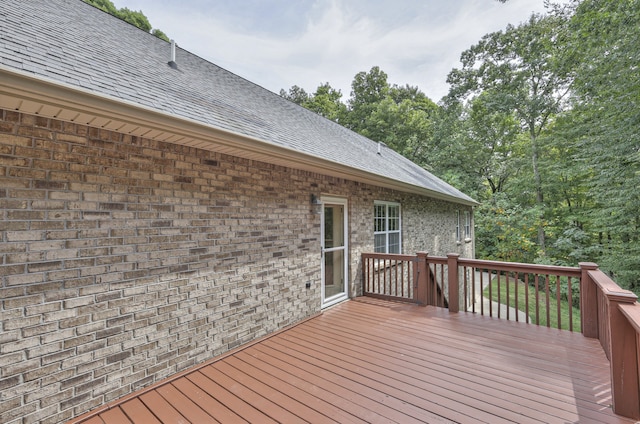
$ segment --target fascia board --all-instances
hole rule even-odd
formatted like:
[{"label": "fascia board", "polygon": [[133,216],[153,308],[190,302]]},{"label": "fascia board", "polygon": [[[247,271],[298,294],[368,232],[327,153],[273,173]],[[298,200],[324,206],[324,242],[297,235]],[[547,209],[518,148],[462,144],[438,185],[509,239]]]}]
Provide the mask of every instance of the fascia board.
[{"label": "fascia board", "polygon": [[[0,95],[75,112],[79,114],[86,114],[107,120],[169,133],[184,138],[196,140],[207,146],[202,148],[217,152],[222,147],[233,150],[237,156],[243,157],[243,152],[251,152],[250,158],[277,164],[370,184],[400,191],[471,206],[477,205],[478,203],[381,176],[274,144],[270,142],[160,111],[128,101],[93,92],[83,88],[52,80],[0,65]],[[58,118],[55,116],[46,116],[50,118]],[[0,105],[5,103],[0,99]]]}]

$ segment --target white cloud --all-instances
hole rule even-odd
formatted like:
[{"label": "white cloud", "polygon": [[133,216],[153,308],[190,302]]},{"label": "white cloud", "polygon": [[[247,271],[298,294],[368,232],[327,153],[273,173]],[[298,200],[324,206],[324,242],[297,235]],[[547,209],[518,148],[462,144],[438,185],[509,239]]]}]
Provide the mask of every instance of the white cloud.
[{"label": "white cloud", "polygon": [[528,19],[532,11],[543,12],[543,0],[512,0],[504,4],[491,0],[397,0],[393,2],[381,0],[322,0],[295,2],[273,0],[266,4],[260,1],[260,8],[238,2],[181,1],[116,0],[116,6],[144,11],[154,26],[164,31],[182,47],[202,57],[275,92],[297,85],[312,93],[319,84],[326,82],[342,90],[345,100],[349,95],[351,82],[356,73],[378,66],[389,75],[389,83],[416,85],[436,102],[447,92],[446,76],[452,68],[458,66],[460,54],[487,33],[505,28],[508,23],[517,24]]}]

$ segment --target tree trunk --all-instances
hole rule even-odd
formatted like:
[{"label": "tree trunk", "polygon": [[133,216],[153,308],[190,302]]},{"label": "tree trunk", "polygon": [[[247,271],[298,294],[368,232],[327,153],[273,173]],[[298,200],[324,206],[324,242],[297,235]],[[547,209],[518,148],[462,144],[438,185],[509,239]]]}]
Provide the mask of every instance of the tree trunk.
[{"label": "tree trunk", "polygon": [[538,244],[542,252],[542,256],[546,255],[545,233],[544,226],[544,199],[538,160],[538,147],[534,124],[530,129],[532,156],[532,162],[536,195],[536,204],[541,212],[540,221],[538,228]]}]

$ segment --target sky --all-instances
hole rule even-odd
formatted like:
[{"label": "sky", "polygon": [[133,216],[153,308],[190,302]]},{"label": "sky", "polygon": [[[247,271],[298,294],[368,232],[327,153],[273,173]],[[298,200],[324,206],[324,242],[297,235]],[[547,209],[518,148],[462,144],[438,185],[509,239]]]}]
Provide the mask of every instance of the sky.
[{"label": "sky", "polygon": [[184,49],[276,93],[296,85],[311,93],[321,84],[328,82],[332,87],[341,90],[344,102],[350,97],[352,79],[357,73],[378,66],[386,73],[390,84],[416,86],[436,103],[448,92],[447,75],[453,68],[460,67],[460,54],[480,40],[485,34],[505,29],[508,24],[516,25],[527,20],[533,12],[544,13],[544,0],[510,0],[504,3],[493,0],[180,0],[112,0],[115,6],[144,12],[154,28],[160,29]]}]

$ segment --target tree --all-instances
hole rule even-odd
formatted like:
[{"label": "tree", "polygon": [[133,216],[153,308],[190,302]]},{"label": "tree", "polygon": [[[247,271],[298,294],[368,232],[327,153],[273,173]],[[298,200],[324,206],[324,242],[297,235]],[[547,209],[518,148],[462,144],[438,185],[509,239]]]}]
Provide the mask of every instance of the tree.
[{"label": "tree", "polygon": [[329,83],[324,83],[317,88],[314,94],[309,94],[302,88],[296,85],[292,86],[288,91],[281,89],[279,93],[281,97],[285,98],[301,106],[313,111],[326,118],[336,122],[340,122],[345,118],[347,109],[345,105],[341,101],[342,93],[338,90],[332,88]]},{"label": "tree", "polygon": [[302,88],[294,84],[288,91],[288,92],[283,89],[281,89],[279,94],[280,96],[297,104],[303,106],[309,101],[310,97],[308,93]]},{"label": "tree", "polygon": [[586,0],[576,4],[575,14],[571,18],[568,33],[573,35],[566,49],[573,52],[574,85],[573,107],[566,118],[570,125],[565,125],[564,130],[570,134],[575,151],[573,158],[589,176],[587,194],[595,206],[588,211],[588,217],[601,249],[598,263],[615,275],[616,280],[630,288],[640,289],[640,179],[640,115],[637,110],[640,97],[640,80],[638,73],[640,58],[638,43],[640,36],[640,0]]},{"label": "tree", "polygon": [[[485,92],[490,92],[491,103],[487,103],[487,109],[494,113],[513,114],[519,121],[522,129],[527,132],[530,144],[530,160],[535,186],[535,202],[539,210],[544,210],[544,197],[543,184],[540,166],[541,146],[539,142],[540,137],[552,120],[563,108],[570,81],[568,74],[564,71],[557,59],[561,53],[557,30],[565,24],[560,16],[543,16],[535,14],[527,22],[516,27],[509,24],[506,30],[485,35],[479,43],[461,54],[462,69],[454,69],[448,76],[447,80],[451,85],[450,96],[461,101],[470,101]],[[538,243],[544,255],[546,245],[544,225],[538,227]]]},{"label": "tree", "polygon": [[387,81],[387,75],[378,67],[374,67],[368,72],[359,72],[353,79],[351,97],[348,101],[348,106],[341,102],[342,93],[332,88],[329,83],[321,84],[311,96],[303,89],[295,85],[287,91],[280,89],[280,95],[331,120],[339,123],[371,139],[384,143],[401,154],[419,163],[423,163],[427,152],[426,146],[433,133],[433,120],[438,108],[427,96],[416,87],[408,86],[390,86]]},{"label": "tree", "polygon": [[374,65],[368,73],[363,71],[355,75],[351,85],[352,89],[351,93],[351,97],[348,102],[349,113],[348,118],[344,124],[349,128],[360,133],[366,128],[367,120],[380,102],[384,100],[388,95],[390,87],[387,81],[387,74],[378,67]]},{"label": "tree", "polygon": [[127,8],[120,8],[117,15],[121,19],[139,28],[146,32],[151,32],[152,27],[147,17],[140,11],[133,11]]},{"label": "tree", "polygon": [[345,119],[347,110],[346,105],[341,102],[342,94],[340,90],[337,90],[331,87],[328,82],[318,86],[315,92],[303,106],[317,113],[322,116],[335,122],[341,122]]},{"label": "tree", "polygon": [[147,18],[142,11],[133,11],[125,7],[126,8],[117,9],[111,0],[82,0],[86,3],[93,5],[93,6],[102,10],[141,29],[146,32],[148,32],[157,37],[166,41],[170,41],[166,34],[160,30],[156,29],[152,30],[152,26]]},{"label": "tree", "polygon": [[466,158],[464,166],[472,166],[479,175],[488,185],[491,195],[504,191],[508,180],[516,171],[515,161],[520,158],[515,157],[513,150],[516,140],[521,132],[514,112],[506,113],[492,109],[492,93],[488,90],[472,100],[468,108],[467,124],[468,128],[464,139]]}]

